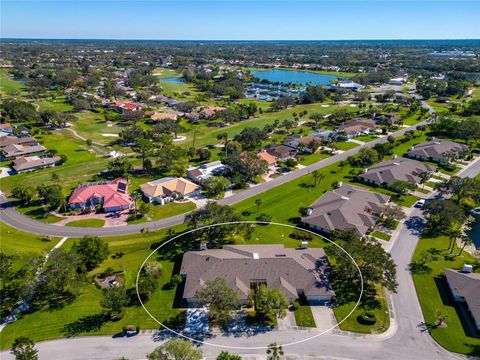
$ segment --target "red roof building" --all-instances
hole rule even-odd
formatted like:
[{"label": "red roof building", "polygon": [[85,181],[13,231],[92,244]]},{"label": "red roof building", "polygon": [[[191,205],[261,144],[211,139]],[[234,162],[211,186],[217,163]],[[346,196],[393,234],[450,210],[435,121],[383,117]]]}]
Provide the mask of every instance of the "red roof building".
[{"label": "red roof building", "polygon": [[79,185],[73,192],[68,201],[69,206],[73,209],[84,209],[90,207],[94,207],[100,204],[105,212],[112,212],[124,210],[128,210],[132,204],[132,200],[128,194],[128,184],[126,180],[119,178],[115,180],[103,182],[87,183]]},{"label": "red roof building", "polygon": [[277,162],[277,158],[275,156],[271,155],[264,150],[261,150],[261,151],[257,153],[257,157],[262,160],[266,161],[268,164],[268,166],[275,166]]},{"label": "red roof building", "polygon": [[140,106],[137,104],[130,102],[122,100],[115,100],[115,107],[121,110],[134,111],[140,110]]}]

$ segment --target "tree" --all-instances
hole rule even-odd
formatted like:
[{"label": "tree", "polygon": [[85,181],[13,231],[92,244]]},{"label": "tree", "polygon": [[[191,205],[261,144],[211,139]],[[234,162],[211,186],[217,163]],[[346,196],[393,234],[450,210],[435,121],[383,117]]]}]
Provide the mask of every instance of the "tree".
[{"label": "tree", "polygon": [[452,201],[443,199],[445,200],[436,200],[427,202],[423,208],[425,216],[427,220],[426,226],[426,230],[438,234],[448,235],[453,230],[460,229],[466,219],[465,211],[458,205]]},{"label": "tree", "polygon": [[173,339],[168,341],[162,345],[158,347],[152,352],[146,355],[148,360],[201,360],[203,357],[202,350],[195,348],[191,342],[186,340],[180,339]]},{"label": "tree", "polygon": [[209,150],[204,148],[201,148],[197,150],[196,153],[201,161],[205,161],[209,160],[211,156],[211,152]]},{"label": "tree", "polygon": [[205,195],[210,198],[218,198],[222,197],[224,193],[228,186],[230,186],[230,182],[225,177],[221,176],[212,176],[203,181],[204,191]]},{"label": "tree", "polygon": [[16,338],[11,348],[11,352],[15,357],[16,360],[38,360],[38,350],[34,346],[34,341],[29,338],[22,336],[17,338]]},{"label": "tree", "polygon": [[216,360],[242,360],[242,357],[238,355],[231,354],[226,351],[222,351],[217,357]]},{"label": "tree", "polygon": [[473,239],[466,235],[463,235],[461,238],[462,246],[458,254],[459,257],[463,252],[466,246],[474,244],[473,243]]},{"label": "tree", "polygon": [[436,325],[439,326],[443,326],[448,317],[449,316],[442,311],[438,309],[435,312]]},{"label": "tree", "polygon": [[406,215],[402,207],[396,204],[392,204],[388,206],[384,210],[383,214],[384,220],[384,225],[389,226],[393,225],[394,221],[399,221],[405,218],[407,216]]},{"label": "tree", "polygon": [[356,162],[359,166],[364,166],[372,164],[378,161],[379,160],[379,156],[378,152],[374,149],[369,147],[365,147],[360,150]]},{"label": "tree", "polygon": [[128,173],[132,170],[133,167],[129,160],[125,157],[117,157],[108,163],[107,166],[108,169],[112,174],[115,177],[127,178],[128,177]]},{"label": "tree", "polygon": [[121,286],[113,286],[103,290],[102,298],[100,302],[101,307],[105,309],[113,318],[118,315],[122,308],[128,304],[129,298],[125,289],[123,285]]},{"label": "tree", "polygon": [[140,217],[144,217],[150,210],[150,204],[143,202],[141,202],[139,207],[138,210],[138,214]]},{"label": "tree", "polygon": [[283,347],[275,342],[270,344],[269,345],[267,351],[267,360],[280,360],[284,353],[282,348]]},{"label": "tree", "polygon": [[257,199],[256,198],[255,203],[257,207],[257,213],[259,213],[260,207],[262,203],[262,199]]},{"label": "tree", "polygon": [[78,243],[76,241],[72,247],[72,252],[77,255],[79,259],[84,270],[90,271],[99,265],[103,261],[108,258],[109,252],[109,248],[107,242],[97,237],[85,236],[80,239]]},{"label": "tree", "polygon": [[231,171],[241,179],[245,181],[251,181],[257,176],[264,174],[268,170],[268,165],[266,161],[258,158],[256,154],[252,152],[244,152],[240,154],[236,153],[231,153],[225,161],[226,164],[230,167]]},{"label": "tree", "polygon": [[93,142],[92,141],[91,139],[87,139],[86,142],[86,144],[89,148],[91,146]]},{"label": "tree", "polygon": [[227,282],[224,278],[217,278],[212,280],[207,281],[202,289],[196,293],[196,298],[200,304],[205,304],[209,306],[209,314],[211,318],[223,324],[226,324],[229,315],[231,311],[236,310],[240,307],[239,295],[235,289],[230,288]]},{"label": "tree", "polygon": [[[239,221],[240,217],[232,207],[219,205],[215,202],[208,202],[206,206],[196,210],[186,215],[186,224],[193,229],[197,229],[204,226]],[[199,238],[203,238],[208,241],[211,247],[218,247],[224,244],[228,236],[231,236],[242,228],[237,224],[232,224],[230,225],[225,225],[209,227],[208,228],[195,231]]]},{"label": "tree", "polygon": [[62,186],[59,184],[43,185],[43,184],[37,187],[37,191],[39,196],[45,204],[49,205],[52,209],[56,209],[61,206],[66,204],[65,197],[63,194]]},{"label": "tree", "polygon": [[463,199],[473,196],[480,193],[480,180],[473,178],[466,177],[464,178],[456,176],[452,176],[449,180],[438,184],[437,189],[443,194],[451,194],[456,201],[457,205],[461,203]]},{"label": "tree", "polygon": [[280,290],[274,288],[270,288],[265,285],[260,285],[257,289],[250,292],[249,297],[254,304],[256,312],[261,316],[264,317],[271,315],[282,318],[286,316],[286,310],[288,306],[288,301],[284,294],[279,291]]},{"label": "tree", "polygon": [[314,181],[314,187],[315,187],[325,178],[325,174],[320,172],[319,170],[314,170],[312,173],[312,174]]},{"label": "tree", "polygon": [[422,172],[415,174],[414,175],[418,176],[420,180],[419,181],[420,184],[422,184],[422,188],[424,188],[425,183],[430,179],[431,175],[431,173],[426,171],[422,171]]},{"label": "tree", "polygon": [[149,261],[144,265],[145,273],[149,276],[150,276],[154,278],[158,278],[162,275],[163,271],[163,267],[161,263],[154,261]]},{"label": "tree", "polygon": [[393,191],[401,195],[404,195],[411,191],[415,190],[416,186],[410,182],[408,181],[398,180],[389,184],[388,187]]},{"label": "tree", "polygon": [[32,201],[34,197],[36,192],[34,187],[30,186],[22,185],[20,185],[13,188],[11,196],[17,199],[24,205],[28,204]]}]

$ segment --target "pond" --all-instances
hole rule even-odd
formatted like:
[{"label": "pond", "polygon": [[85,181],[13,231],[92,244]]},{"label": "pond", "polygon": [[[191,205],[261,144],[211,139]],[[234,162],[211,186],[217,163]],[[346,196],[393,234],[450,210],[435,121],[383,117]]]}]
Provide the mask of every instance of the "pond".
[{"label": "pond", "polygon": [[468,234],[469,236],[473,241],[475,245],[479,250],[480,248],[480,215],[474,215],[476,218],[476,220],[471,230]]},{"label": "pond", "polygon": [[271,82],[293,83],[300,85],[329,85],[332,80],[337,80],[337,77],[332,75],[322,74],[304,71],[276,70],[270,70],[266,71],[255,71],[251,74],[261,80],[267,80]]},{"label": "pond", "polygon": [[162,78],[159,80],[163,82],[178,83],[182,83],[184,82],[182,78],[178,77],[168,77],[166,78]]}]

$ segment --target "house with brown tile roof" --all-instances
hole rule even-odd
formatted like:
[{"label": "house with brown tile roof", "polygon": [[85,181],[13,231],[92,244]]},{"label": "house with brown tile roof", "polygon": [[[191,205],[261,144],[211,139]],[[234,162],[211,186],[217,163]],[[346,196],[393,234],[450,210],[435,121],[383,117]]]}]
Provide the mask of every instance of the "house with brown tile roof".
[{"label": "house with brown tile roof", "polygon": [[471,273],[467,273],[450,269],[444,269],[446,279],[454,299],[456,302],[465,303],[477,330],[480,331],[480,274]]},{"label": "house with brown tile roof", "polygon": [[307,216],[303,217],[301,220],[305,225],[313,229],[321,232],[328,233],[334,230],[342,230],[353,229],[360,236],[362,236],[377,223],[379,216],[383,213],[390,198],[389,196],[373,192],[360,187],[349,185],[340,184],[340,186],[334,190],[325,192],[320,198],[307,209]]},{"label": "house with brown tile roof", "polygon": [[297,135],[287,137],[284,142],[284,145],[300,150],[307,153],[312,153],[313,151],[310,147],[312,143],[315,143],[318,148],[322,142],[322,140],[317,137],[313,135],[310,135],[302,137]]},{"label": "house with brown tile roof", "polygon": [[297,153],[296,149],[294,149],[288,146],[272,144],[264,149],[267,153],[273,156],[279,160],[286,160],[290,158],[295,158],[295,157]]},{"label": "house with brown tile roof", "polygon": [[31,156],[27,157],[17,157],[12,163],[12,167],[17,173],[21,173],[35,170],[48,167],[53,167],[61,161],[61,158],[58,156]]},{"label": "house with brown tile roof", "polygon": [[177,114],[169,112],[149,112],[151,113],[146,113],[147,117],[148,115],[152,121],[170,120],[174,120],[173,121],[177,120]]},{"label": "house with brown tile roof", "polygon": [[413,184],[419,184],[420,180],[419,174],[425,172],[432,174],[436,172],[436,168],[432,166],[412,159],[395,157],[393,160],[385,160],[364,170],[364,172],[358,177],[365,182],[380,186],[385,186],[397,181],[407,181]]},{"label": "house with brown tile roof", "polygon": [[194,183],[184,178],[168,177],[156,180],[142,184],[140,188],[147,200],[151,203],[161,204],[162,205],[181,197],[190,196],[195,196],[199,192],[200,187]]},{"label": "house with brown tile roof", "polygon": [[35,143],[14,144],[8,145],[3,148],[2,152],[3,156],[7,159],[25,155],[39,153],[43,152],[47,150],[44,146],[38,143],[34,142]]},{"label": "house with brown tile roof", "polygon": [[265,150],[261,150],[261,151],[257,153],[257,157],[262,160],[266,161],[269,167],[271,167],[276,166],[277,162],[277,158],[271,155],[267,152]]},{"label": "house with brown tile roof", "polygon": [[28,136],[16,137],[18,136],[3,136],[5,137],[0,137],[0,148],[3,148],[8,145],[14,145],[30,143],[35,143],[36,139],[32,137]]},{"label": "house with brown tile roof", "polygon": [[345,122],[338,130],[338,131],[346,133],[348,138],[353,138],[361,135],[368,134],[376,130],[377,126],[375,121],[371,119],[366,119],[361,118],[355,119]]},{"label": "house with brown tile roof", "polygon": [[196,295],[203,287],[206,282],[218,278],[224,278],[230,287],[236,290],[242,303],[247,303],[249,292],[262,284],[279,290],[292,302],[304,295],[308,301],[313,304],[330,301],[334,295],[329,279],[330,267],[323,248],[285,248],[283,244],[275,244],[273,245],[226,245],[221,249],[209,249],[197,251],[188,251],[183,256],[180,273],[186,279],[182,298],[191,306],[198,306]]},{"label": "house with brown tile roof", "polygon": [[466,145],[460,144],[449,140],[441,139],[435,139],[433,140],[416,145],[412,146],[407,153],[408,157],[425,161],[431,161],[441,163],[446,163],[449,161],[445,154],[450,152],[459,154],[469,149]]}]

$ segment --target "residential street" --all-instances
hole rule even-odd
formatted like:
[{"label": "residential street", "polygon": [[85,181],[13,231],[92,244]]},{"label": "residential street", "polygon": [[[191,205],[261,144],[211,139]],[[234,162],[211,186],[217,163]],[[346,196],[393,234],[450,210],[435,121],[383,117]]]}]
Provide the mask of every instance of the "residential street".
[{"label": "residential street", "polygon": [[[141,229],[146,228],[152,231],[177,225],[182,224],[185,218],[185,213],[171,217],[150,222],[118,227],[98,228],[64,227],[40,222],[25,216],[17,212],[4,195],[0,195],[0,202],[1,206],[0,215],[0,220],[17,229],[27,232],[36,234],[65,237],[81,237],[87,234],[94,236],[113,236],[139,233]],[[388,137],[384,136],[365,144],[322,160],[318,162],[269,181],[258,185],[235,194],[218,202],[223,205],[231,205],[252,197],[307,174],[315,170],[321,169],[334,163],[345,159],[350,156],[355,154],[364,147],[371,147],[378,143],[386,142]],[[427,121],[423,121],[413,126],[404,128],[392,134],[392,136],[397,137],[402,135],[407,131],[412,129],[419,125],[423,125]]]},{"label": "residential street", "polygon": [[[391,301],[393,316],[391,328],[384,334],[376,336],[348,334],[335,330],[319,337],[296,345],[284,346],[284,350],[289,359],[318,359],[327,358],[331,359],[406,360],[435,360],[466,359],[466,357],[450,353],[437,345],[427,332],[422,332],[418,326],[423,319],[412,278],[408,270],[408,265],[414,252],[423,223],[420,209],[414,209],[404,224],[391,249],[391,254],[397,265],[398,280],[399,286],[397,294],[392,294]],[[129,359],[144,359],[146,354],[167,337],[157,333],[144,333],[130,338],[114,338],[109,336],[85,337],[47,341],[36,345],[39,350],[40,359],[82,360],[87,359],[114,359],[124,356]],[[250,337],[235,337],[217,336],[208,341],[226,347],[262,347],[274,342],[285,344],[297,341],[315,335],[316,331],[285,330],[287,331],[274,331]],[[238,349],[231,351],[244,355],[252,355],[244,359],[262,359],[265,355],[265,349]],[[457,174],[463,177],[472,177],[480,172],[480,157],[468,168]],[[205,356],[212,358],[225,348],[203,345]],[[0,354],[3,360],[12,359],[10,354],[4,352]]]}]

